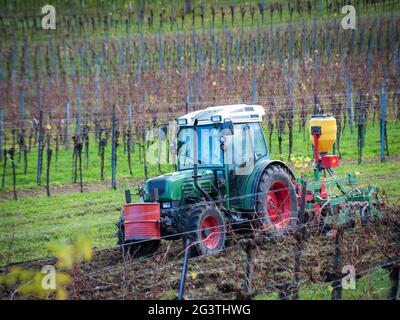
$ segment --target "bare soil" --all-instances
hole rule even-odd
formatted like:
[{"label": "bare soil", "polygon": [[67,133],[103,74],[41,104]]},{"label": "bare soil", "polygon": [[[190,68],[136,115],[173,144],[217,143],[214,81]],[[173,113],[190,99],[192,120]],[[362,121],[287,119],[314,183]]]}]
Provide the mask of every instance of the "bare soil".
[{"label": "bare soil", "polygon": [[[194,257],[190,259],[188,268],[185,295],[185,299],[249,299],[259,295],[277,294],[282,296],[294,294],[294,257],[296,250],[296,238],[292,233],[272,239],[261,235],[240,240],[236,235],[232,236],[229,246],[217,255]],[[74,299],[176,299],[181,275],[183,249],[181,241],[165,241],[158,252],[152,256],[136,258],[124,257],[118,248],[112,248],[96,251],[92,262],[82,264],[70,274],[74,280],[69,290],[69,298]],[[379,225],[357,226],[344,231],[341,247],[342,253],[342,265],[352,264],[360,277],[377,267],[385,267],[386,263],[398,260],[400,255],[398,239],[399,235],[399,208],[395,208]],[[335,235],[328,236],[314,227],[310,227],[308,239],[304,244],[301,257],[300,287],[305,287],[311,284],[329,283],[334,279],[333,264],[335,248]],[[253,271],[251,275],[251,290],[246,290],[245,281],[247,277],[245,243],[254,243],[252,261]],[[42,265],[57,262],[53,259],[21,263],[20,267],[39,269]],[[8,298],[8,292],[1,292],[1,298]],[[16,295],[14,298],[27,298]]]}]

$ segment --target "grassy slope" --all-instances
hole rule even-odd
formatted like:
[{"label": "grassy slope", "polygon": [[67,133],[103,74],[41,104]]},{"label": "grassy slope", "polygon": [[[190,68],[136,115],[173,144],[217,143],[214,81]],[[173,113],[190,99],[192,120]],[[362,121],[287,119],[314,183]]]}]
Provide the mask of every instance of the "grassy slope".
[{"label": "grassy slope", "polygon": [[61,194],[48,198],[46,196],[30,197],[16,201],[1,201],[0,251],[0,266],[8,261],[8,248],[13,237],[10,261],[20,261],[47,256],[49,252],[46,247],[50,241],[72,240],[77,234],[86,234],[93,240],[96,247],[107,247],[115,244],[115,223],[119,216],[124,197],[121,190],[105,190],[107,191],[96,192]]}]

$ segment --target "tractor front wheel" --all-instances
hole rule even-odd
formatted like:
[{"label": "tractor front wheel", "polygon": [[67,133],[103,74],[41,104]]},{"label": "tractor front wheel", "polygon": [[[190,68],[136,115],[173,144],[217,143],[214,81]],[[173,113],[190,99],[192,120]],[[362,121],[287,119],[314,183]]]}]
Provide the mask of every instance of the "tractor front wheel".
[{"label": "tractor front wheel", "polygon": [[195,255],[207,255],[216,253],[222,250],[224,247],[226,236],[225,218],[218,208],[208,204],[195,205],[190,213],[188,217],[188,232],[185,236],[190,238],[193,247],[191,251]]},{"label": "tractor front wheel", "polygon": [[287,228],[296,224],[297,214],[298,209],[297,204],[297,197],[291,175],[283,168],[275,165],[275,166],[268,167],[261,177],[258,187],[257,198],[257,216],[256,225],[265,227],[272,230],[270,231],[286,230]]}]

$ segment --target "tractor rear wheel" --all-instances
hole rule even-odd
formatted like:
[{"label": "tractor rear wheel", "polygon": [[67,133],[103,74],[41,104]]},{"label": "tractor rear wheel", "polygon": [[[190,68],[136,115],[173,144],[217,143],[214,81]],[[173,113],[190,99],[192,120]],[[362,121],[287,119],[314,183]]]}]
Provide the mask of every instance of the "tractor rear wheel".
[{"label": "tractor rear wheel", "polygon": [[218,208],[207,204],[201,204],[194,206],[188,217],[188,234],[185,236],[190,238],[193,247],[191,251],[193,255],[207,255],[216,253],[220,251],[224,248],[226,237],[226,229],[224,216]]},{"label": "tractor rear wheel", "polygon": [[291,175],[283,168],[280,166],[274,165],[269,167],[268,167],[262,175],[257,190],[257,217],[258,219],[256,225],[265,227],[272,231],[283,231],[296,224],[298,207],[297,204],[297,197],[294,184],[293,185]]},{"label": "tractor rear wheel", "polygon": [[119,220],[117,224],[118,229],[117,234],[118,239],[117,244],[121,248],[121,252],[125,255],[129,255],[132,257],[139,257],[151,255],[155,253],[159,249],[161,242],[160,240],[134,241],[136,240],[125,240],[124,231],[124,227],[123,220]]}]

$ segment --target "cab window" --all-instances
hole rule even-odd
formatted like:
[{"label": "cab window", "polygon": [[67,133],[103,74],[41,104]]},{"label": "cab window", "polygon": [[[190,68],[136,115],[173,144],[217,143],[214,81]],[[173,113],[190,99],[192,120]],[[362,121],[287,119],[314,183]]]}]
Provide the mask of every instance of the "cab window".
[{"label": "cab window", "polygon": [[259,159],[267,155],[267,149],[261,125],[258,123],[245,123],[241,124],[234,124],[233,149],[233,164],[240,165],[253,159],[255,163]]}]

